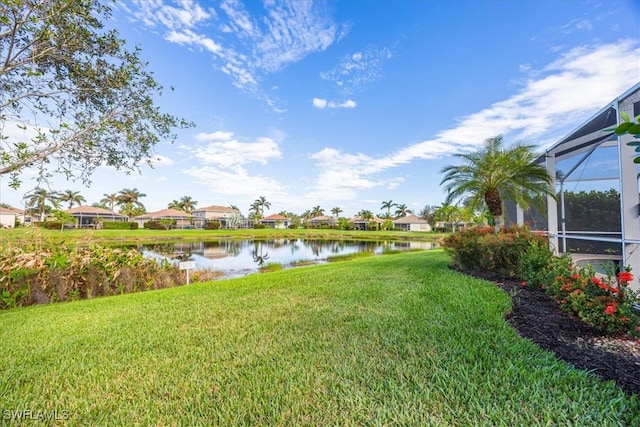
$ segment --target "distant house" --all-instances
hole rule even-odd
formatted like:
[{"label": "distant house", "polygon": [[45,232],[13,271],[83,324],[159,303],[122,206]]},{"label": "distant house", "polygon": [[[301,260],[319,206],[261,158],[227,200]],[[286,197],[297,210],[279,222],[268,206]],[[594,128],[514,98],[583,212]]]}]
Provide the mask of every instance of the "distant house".
[{"label": "distant house", "polygon": [[421,231],[428,232],[433,230],[426,220],[420,218],[412,214],[410,214],[398,219],[393,221],[394,227],[399,228],[405,231]]},{"label": "distant house", "polygon": [[337,220],[333,217],[323,215],[312,218],[306,222],[311,228],[330,227],[335,227],[337,224]]},{"label": "distant house", "polygon": [[216,221],[220,222],[222,228],[230,228],[233,222],[232,219],[241,218],[241,213],[238,209],[217,205],[213,205],[206,207],[197,209],[192,212],[194,225],[199,228],[203,228],[206,221]]},{"label": "distant house", "polygon": [[259,222],[265,225],[270,228],[287,229],[291,223],[291,219],[281,215],[277,214],[273,214],[261,219]]},{"label": "distant house", "polygon": [[76,220],[75,228],[95,227],[100,220],[107,221],[125,222],[128,221],[128,217],[110,210],[98,207],[88,206],[79,206],[67,210],[64,212],[71,214]]},{"label": "distant house", "polygon": [[16,210],[7,208],[0,207],[0,227],[5,228],[14,228],[16,223],[16,217],[17,215]]},{"label": "distant house", "polygon": [[145,223],[149,221],[160,221],[165,219],[174,220],[176,221],[175,228],[187,228],[192,227],[191,220],[191,215],[175,209],[165,209],[158,211],[144,214],[133,218],[134,221],[137,222],[139,227],[143,228]]},{"label": "distant house", "polygon": [[385,221],[376,216],[370,219],[366,219],[360,216],[356,216],[351,219],[353,225],[356,230],[368,230],[373,226],[377,228]]}]

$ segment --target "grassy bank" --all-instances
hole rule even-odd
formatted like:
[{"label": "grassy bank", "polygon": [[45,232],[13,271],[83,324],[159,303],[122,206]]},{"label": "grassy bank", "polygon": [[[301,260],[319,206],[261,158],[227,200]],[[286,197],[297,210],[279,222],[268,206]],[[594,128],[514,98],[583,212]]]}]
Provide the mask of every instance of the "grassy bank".
[{"label": "grassy bank", "polygon": [[3,410],[55,411],[70,418],[62,423],[70,425],[599,425],[631,425],[639,421],[640,403],[627,397],[613,385],[563,363],[517,335],[502,319],[510,300],[494,286],[450,271],[442,251],[393,255],[249,276],[243,278],[121,296],[5,311],[0,314],[0,400]]},{"label": "grassy bank", "polygon": [[95,230],[89,229],[51,230],[29,227],[12,229],[0,229],[0,242],[38,239],[79,240],[77,241],[88,240],[100,242],[130,243],[168,241],[201,241],[221,239],[261,239],[292,238],[358,240],[403,240],[436,241],[445,234],[430,232],[371,231],[320,230],[304,229],[285,230],[271,229],[212,230]]}]

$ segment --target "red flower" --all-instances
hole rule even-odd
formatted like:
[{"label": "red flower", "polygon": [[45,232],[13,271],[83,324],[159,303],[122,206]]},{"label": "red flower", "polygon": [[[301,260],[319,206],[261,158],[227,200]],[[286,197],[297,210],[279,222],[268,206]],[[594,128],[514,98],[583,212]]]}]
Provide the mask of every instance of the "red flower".
[{"label": "red flower", "polygon": [[527,282],[526,281],[522,281],[521,283],[521,287],[522,285],[523,287],[527,285]]},{"label": "red flower", "polygon": [[546,288],[546,286],[545,285],[541,285],[541,289],[545,290]]},{"label": "red flower", "polygon": [[573,279],[576,280],[580,278],[579,274],[575,273],[572,276]]},{"label": "red flower", "polygon": [[623,317],[620,319],[623,323],[626,323],[630,320],[626,317]]},{"label": "red flower", "polygon": [[608,304],[605,310],[605,314],[609,315],[613,315],[617,310],[616,306],[613,304]]},{"label": "red flower", "polygon": [[630,282],[633,280],[633,276],[632,273],[624,271],[625,272],[620,272],[618,275],[618,280],[621,282]]},{"label": "red flower", "polygon": [[562,304],[566,304],[567,302],[567,300],[565,299],[563,299],[559,302]]}]

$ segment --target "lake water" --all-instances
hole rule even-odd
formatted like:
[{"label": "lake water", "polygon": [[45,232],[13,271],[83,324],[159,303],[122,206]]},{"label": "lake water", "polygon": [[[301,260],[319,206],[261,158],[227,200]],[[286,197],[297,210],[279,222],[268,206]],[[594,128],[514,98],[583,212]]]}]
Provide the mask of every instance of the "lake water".
[{"label": "lake water", "polygon": [[270,263],[282,264],[283,268],[292,268],[299,262],[323,263],[331,256],[362,252],[381,253],[386,250],[396,250],[405,251],[418,249],[427,250],[437,247],[436,243],[412,241],[402,242],[394,241],[390,242],[380,241],[344,241],[297,239],[271,239],[269,240],[223,240],[200,242],[176,243],[165,243],[146,245],[140,248],[147,257],[158,259],[165,259],[177,263],[183,261],[194,261],[197,269],[208,269],[221,271],[224,277],[236,277],[257,272],[263,266]]}]

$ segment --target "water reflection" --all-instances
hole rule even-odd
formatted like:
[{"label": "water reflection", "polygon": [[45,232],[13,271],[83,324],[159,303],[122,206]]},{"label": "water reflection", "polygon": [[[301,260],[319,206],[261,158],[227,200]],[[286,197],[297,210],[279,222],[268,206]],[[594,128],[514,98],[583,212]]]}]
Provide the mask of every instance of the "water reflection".
[{"label": "water reflection", "polygon": [[224,240],[193,242],[147,244],[140,248],[146,256],[158,259],[165,259],[172,262],[195,261],[197,269],[211,269],[223,271],[225,277],[235,277],[255,272],[261,267],[268,263],[281,263],[285,269],[301,262],[308,263],[323,263],[330,256],[362,252],[381,253],[388,250],[396,250],[405,251],[418,249],[429,250],[438,246],[434,243],[428,242],[408,241],[404,242],[324,240],[308,239],[283,239],[251,240]]}]

